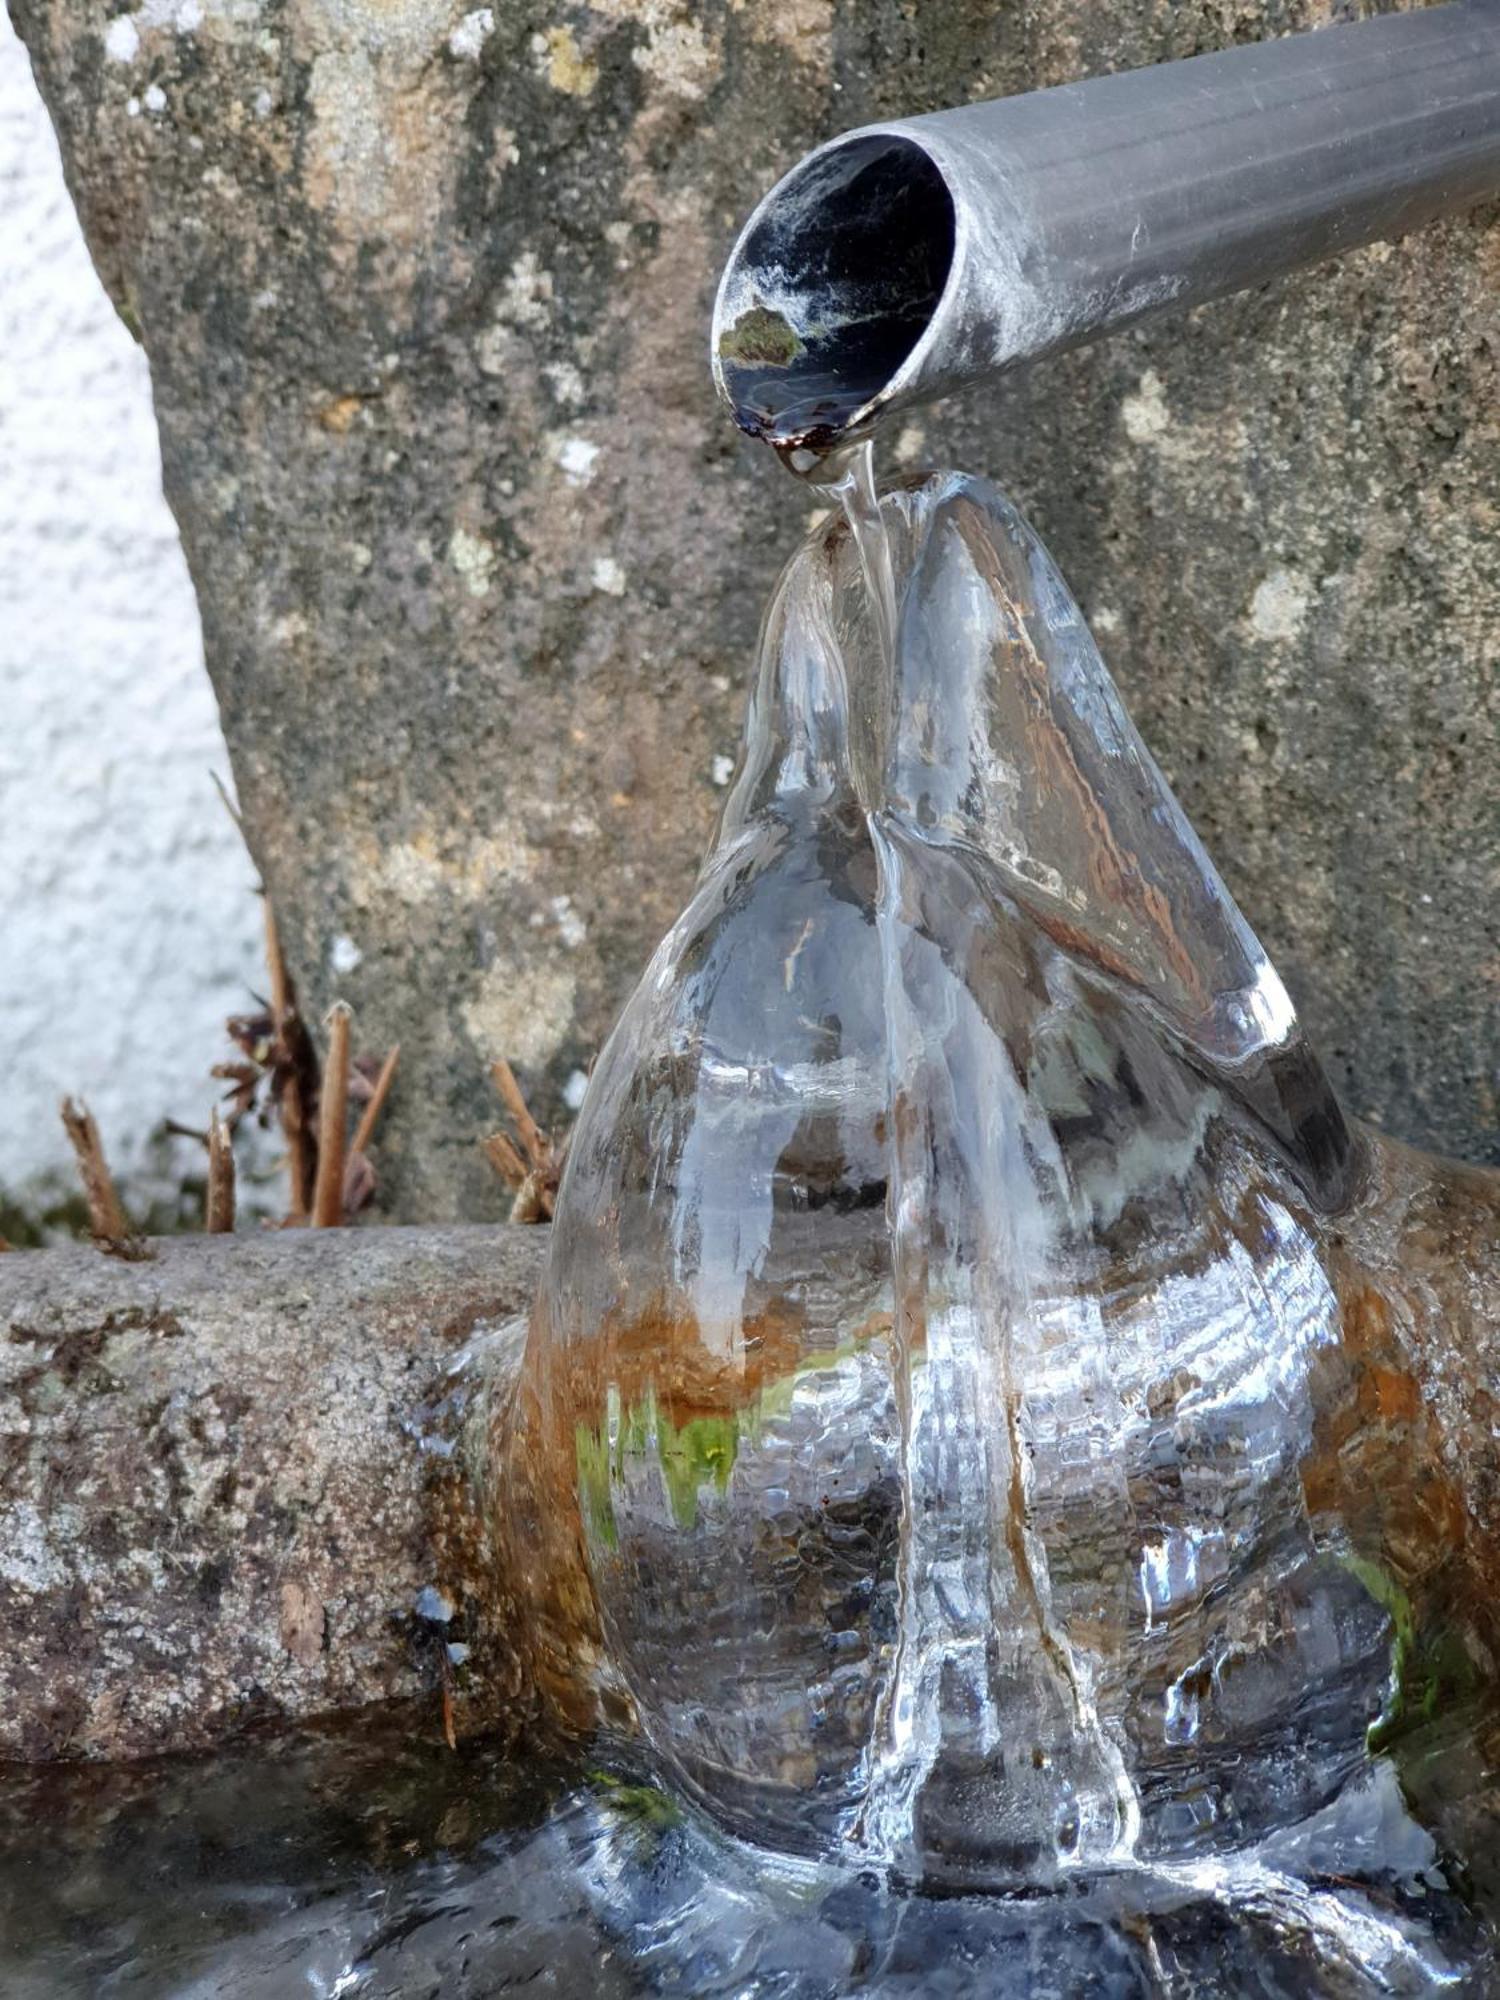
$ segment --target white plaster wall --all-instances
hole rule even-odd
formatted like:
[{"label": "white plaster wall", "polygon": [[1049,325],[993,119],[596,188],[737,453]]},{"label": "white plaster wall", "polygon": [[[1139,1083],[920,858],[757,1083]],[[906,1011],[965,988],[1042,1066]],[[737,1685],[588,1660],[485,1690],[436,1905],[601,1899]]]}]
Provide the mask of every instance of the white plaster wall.
[{"label": "white plaster wall", "polygon": [[[174,524],[162,496],[146,361],[111,309],[93,272],[62,177],[57,147],[22,49],[0,8],[0,1190],[16,1196],[72,1169],[55,1108],[64,1090],[88,1097],[127,1195],[166,1191],[175,1162],[148,1147],[166,1114],[202,1123],[210,1100],[209,1066],[227,1052],[222,1023],[263,980],[253,871],[209,776],[228,765],[202,657],[198,617]],[[179,1143],[176,1166],[198,1169],[191,1147]]]}]

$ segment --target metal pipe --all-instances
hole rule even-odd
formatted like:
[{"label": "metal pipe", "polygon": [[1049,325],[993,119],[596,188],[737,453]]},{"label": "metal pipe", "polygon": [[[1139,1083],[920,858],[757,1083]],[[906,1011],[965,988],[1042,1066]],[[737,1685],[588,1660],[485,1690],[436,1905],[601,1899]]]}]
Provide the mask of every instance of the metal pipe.
[{"label": "metal pipe", "polygon": [[1491,3],[1424,8],[851,132],[812,152],[758,205],[720,279],[711,343],[715,381],[741,427],[806,460],[867,433],[884,414],[1099,336],[1153,312],[1195,304],[1456,210],[1500,189],[1500,9]]}]

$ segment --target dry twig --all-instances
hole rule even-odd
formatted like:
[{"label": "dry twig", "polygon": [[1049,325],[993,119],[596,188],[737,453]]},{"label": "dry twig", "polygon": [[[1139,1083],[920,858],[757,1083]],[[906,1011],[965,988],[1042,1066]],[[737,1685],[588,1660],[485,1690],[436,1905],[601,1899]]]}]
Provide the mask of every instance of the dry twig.
[{"label": "dry twig", "polygon": [[313,1227],[337,1227],[344,1219],[343,1195],[345,1162],[347,1154],[347,1119],[349,1088],[351,1011],[346,1002],[336,1002],[328,1013],[329,1049],[323,1072],[319,1110],[318,1161],[311,1216]]},{"label": "dry twig", "polygon": [[510,1219],[518,1223],[537,1223],[551,1221],[566,1152],[566,1139],[558,1143],[540,1129],[531,1114],[509,1064],[502,1058],[492,1066],[491,1076],[511,1118],[519,1145],[502,1131],[484,1141],[486,1157],[507,1185],[515,1190]]},{"label": "dry twig", "polygon": [[399,1060],[400,1050],[399,1044],[391,1049],[385,1058],[374,1081],[350,1145],[350,1153],[367,1153],[376,1126],[390,1092]]},{"label": "dry twig", "polygon": [[289,1221],[300,1222],[308,1215],[317,1178],[318,1145],[314,1127],[320,1083],[316,1053],[297,1008],[295,989],[288,973],[271,904],[264,899],[266,951],[270,982],[272,1096],[278,1108],[287,1146],[291,1197]]},{"label": "dry twig", "polygon": [[375,1169],[369,1157],[369,1149],[378,1122],[394,1081],[400,1051],[398,1045],[391,1049],[376,1071],[372,1057],[356,1057],[352,1068],[351,1096],[357,1100],[362,1093],[365,1101],[351,1142],[344,1170],[342,1198],[344,1222],[349,1224],[372,1199],[377,1185]]},{"label": "dry twig", "polygon": [[208,1233],[233,1233],[236,1199],[235,1164],[230,1127],[217,1107],[213,1111],[207,1138],[208,1169],[205,1211],[205,1228]]},{"label": "dry twig", "polygon": [[64,1097],[60,1107],[63,1125],[76,1155],[95,1241],[110,1253],[132,1260],[142,1260],[151,1254],[128,1221],[110,1173],[97,1126],[86,1104]]},{"label": "dry twig", "polygon": [[451,1669],[445,1652],[442,1657],[441,1678],[442,1723],[445,1743],[450,1752],[456,1752],[458,1747],[456,1731]]}]

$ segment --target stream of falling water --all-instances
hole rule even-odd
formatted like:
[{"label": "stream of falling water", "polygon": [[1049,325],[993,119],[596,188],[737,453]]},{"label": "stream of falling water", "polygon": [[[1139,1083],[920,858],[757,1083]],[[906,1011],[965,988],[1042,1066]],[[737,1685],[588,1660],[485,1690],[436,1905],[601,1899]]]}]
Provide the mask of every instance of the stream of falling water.
[{"label": "stream of falling water", "polygon": [[[1017,1213],[1021,1191],[1032,1190],[1021,1144],[1045,1151],[1048,1135],[1029,1130],[1025,1091],[996,1038],[966,1022],[961,1060],[973,1102],[990,1107],[990,1147],[957,1162],[957,1170],[991,1182],[975,1207],[1001,1230],[965,1284],[931,1268],[931,1245],[952,1196],[930,1119],[948,1082],[933,1055],[933,1022],[923,1017],[920,968],[907,965],[909,926],[897,920],[903,897],[902,838],[875,797],[864,801],[879,883],[877,903],[887,1039],[893,1398],[900,1428],[900,1514],[895,1655],[874,1717],[868,1790],[850,1833],[874,1863],[914,1878],[933,1872],[917,1824],[946,1739],[957,1733],[969,1768],[1004,1766],[1020,1747],[1006,1737],[1060,1704],[1079,1752],[1069,1771],[1057,1771],[1052,1850],[1029,1857],[1033,1868],[1128,1865],[1140,1836],[1141,1810],[1122,1747],[1100,1723],[1090,1668],[1055,1615],[1045,1550],[1029,1526],[1030,1462],[1021,1433],[1017,1346],[1034,1316],[1031,1275],[1046,1228],[1041,1216]],[[872,664],[886,699],[897,696],[899,629],[894,557],[876,486],[873,441],[866,439],[800,471],[839,504],[855,546],[879,659]],[[994,1644],[998,1632],[1029,1657],[1031,1700],[996,1701]],[[1003,1845],[998,1829],[949,1828],[941,1839],[961,1849],[965,1831]],[[944,1803],[928,1795],[924,1817],[940,1826]],[[851,712],[864,705],[851,689]]]}]

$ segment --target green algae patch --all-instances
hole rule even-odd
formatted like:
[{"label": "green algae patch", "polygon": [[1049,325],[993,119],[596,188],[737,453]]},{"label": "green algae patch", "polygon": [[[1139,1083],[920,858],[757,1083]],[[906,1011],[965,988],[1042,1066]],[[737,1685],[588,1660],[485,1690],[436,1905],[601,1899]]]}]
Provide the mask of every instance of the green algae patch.
[{"label": "green algae patch", "polygon": [[1345,1565],[1392,1621],[1392,1692],[1386,1706],[1367,1731],[1367,1747],[1375,1753],[1386,1749],[1407,1730],[1436,1719],[1446,1706],[1460,1702],[1473,1693],[1479,1683],[1476,1668],[1458,1633],[1446,1628],[1422,1630],[1408,1594],[1384,1569],[1369,1559],[1347,1555]]},{"label": "green algae patch", "polygon": [[741,366],[768,367],[787,367],[805,352],[805,343],[783,314],[762,306],[756,306],[743,313],[719,339],[718,351],[721,362]]}]

